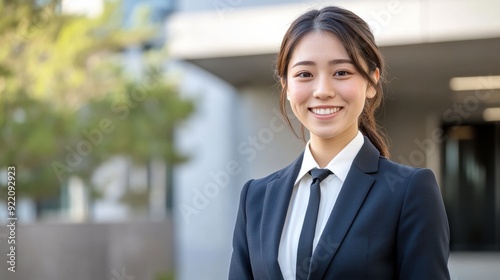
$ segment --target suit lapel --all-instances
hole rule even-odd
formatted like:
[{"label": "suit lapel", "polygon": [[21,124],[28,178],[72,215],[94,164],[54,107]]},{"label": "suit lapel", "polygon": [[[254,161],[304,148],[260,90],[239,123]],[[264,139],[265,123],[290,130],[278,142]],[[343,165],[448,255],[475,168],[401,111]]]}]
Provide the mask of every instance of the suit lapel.
[{"label": "suit lapel", "polygon": [[312,257],[313,267],[309,279],[323,279],[325,273],[349,229],[364,201],[375,180],[373,176],[368,174],[377,172],[378,166],[379,153],[370,141],[365,137],[365,141],[360,151],[354,160],[350,170],[343,185],[340,193],[315,250]]},{"label": "suit lapel", "polygon": [[303,153],[291,165],[284,169],[279,178],[268,183],[265,196],[262,217],[262,223],[260,235],[262,242],[262,246],[261,251],[267,267],[269,279],[278,280],[283,278],[278,261],[279,246],[282,232],[294,184],[302,163]]}]

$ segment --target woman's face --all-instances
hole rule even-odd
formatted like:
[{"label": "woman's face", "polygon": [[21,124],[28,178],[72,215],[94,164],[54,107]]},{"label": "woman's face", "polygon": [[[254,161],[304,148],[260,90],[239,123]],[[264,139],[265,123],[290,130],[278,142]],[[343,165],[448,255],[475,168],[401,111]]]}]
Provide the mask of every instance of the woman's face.
[{"label": "woman's face", "polygon": [[[353,139],[358,130],[358,119],[363,109],[366,98],[373,98],[376,92],[356,69],[342,44],[337,37],[327,32],[313,31],[300,39],[293,52],[287,71],[287,97],[294,113],[300,121],[310,132],[311,141],[324,140],[340,140],[349,141]],[[376,82],[379,77],[379,72],[377,68],[372,74]]]}]

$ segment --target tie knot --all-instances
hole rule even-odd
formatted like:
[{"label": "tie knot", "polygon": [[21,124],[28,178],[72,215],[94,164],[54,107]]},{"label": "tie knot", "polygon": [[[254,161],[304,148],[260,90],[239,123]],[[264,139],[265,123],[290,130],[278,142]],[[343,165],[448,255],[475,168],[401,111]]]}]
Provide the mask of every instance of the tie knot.
[{"label": "tie knot", "polygon": [[315,168],[309,171],[313,179],[313,183],[316,179],[319,179],[319,183],[327,177],[332,173],[329,169],[321,169]]}]

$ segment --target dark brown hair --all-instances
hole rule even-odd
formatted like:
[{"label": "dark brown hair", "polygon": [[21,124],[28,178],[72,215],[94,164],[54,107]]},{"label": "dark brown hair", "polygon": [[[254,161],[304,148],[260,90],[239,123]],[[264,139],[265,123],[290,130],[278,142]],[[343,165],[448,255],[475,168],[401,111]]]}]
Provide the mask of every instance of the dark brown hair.
[{"label": "dark brown hair", "polygon": [[[291,25],[284,36],[277,59],[277,74],[283,85],[281,90],[280,101],[280,111],[286,121],[294,133],[298,136],[291,123],[288,117],[286,108],[287,102],[287,68],[294,50],[299,40],[312,31],[319,31],[328,32],[336,36],[342,43],[355,67],[376,91],[375,97],[366,100],[364,108],[359,118],[359,128],[364,135],[367,136],[383,156],[388,157],[389,155],[388,148],[383,134],[378,132],[378,126],[375,119],[375,112],[382,102],[383,95],[382,86],[384,63],[380,52],[375,42],[374,37],[367,23],[358,16],[350,11],[338,7],[330,6],[317,10],[312,10],[305,13],[296,19]],[[378,82],[373,79],[371,75],[377,68],[380,70],[380,78]],[[304,127],[301,125],[301,134],[300,138],[304,139]]]}]

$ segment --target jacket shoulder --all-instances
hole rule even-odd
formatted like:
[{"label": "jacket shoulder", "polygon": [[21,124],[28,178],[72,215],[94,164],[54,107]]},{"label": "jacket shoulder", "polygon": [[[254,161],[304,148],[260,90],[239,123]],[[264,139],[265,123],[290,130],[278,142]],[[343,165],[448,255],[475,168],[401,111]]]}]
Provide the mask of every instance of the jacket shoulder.
[{"label": "jacket shoulder", "polygon": [[393,161],[389,159],[384,157],[380,157],[379,162],[379,171],[384,172],[392,172],[400,176],[405,177],[410,177],[415,173],[428,173],[428,172],[433,174],[433,172],[430,168],[415,167]]},{"label": "jacket shoulder", "polygon": [[439,189],[434,172],[430,169],[426,168],[414,167],[392,161],[386,158],[381,157],[379,161],[379,170],[378,175],[382,180],[385,183],[394,191],[398,189],[406,189],[411,186],[421,189],[424,188]]}]

